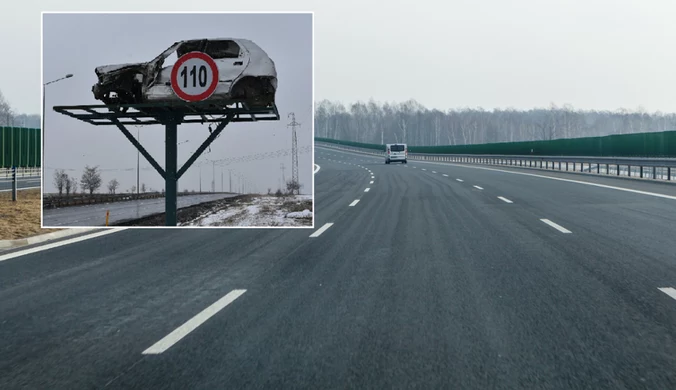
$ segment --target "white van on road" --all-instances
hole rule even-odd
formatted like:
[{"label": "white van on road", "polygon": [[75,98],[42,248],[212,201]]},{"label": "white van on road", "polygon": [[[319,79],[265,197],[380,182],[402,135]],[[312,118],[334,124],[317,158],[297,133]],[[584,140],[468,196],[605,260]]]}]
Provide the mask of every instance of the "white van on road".
[{"label": "white van on road", "polygon": [[386,150],[385,163],[389,164],[394,161],[400,161],[405,164],[407,163],[407,156],[408,152],[406,144],[386,144]]}]

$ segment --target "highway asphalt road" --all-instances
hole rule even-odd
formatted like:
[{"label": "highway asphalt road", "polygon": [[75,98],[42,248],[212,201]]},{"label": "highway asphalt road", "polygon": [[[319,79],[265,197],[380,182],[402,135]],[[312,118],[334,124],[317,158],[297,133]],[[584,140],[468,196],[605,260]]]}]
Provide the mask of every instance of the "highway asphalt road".
[{"label": "highway asphalt road", "polygon": [[[131,219],[135,219],[165,211],[165,198],[157,198],[155,199],[149,199],[80,206],[65,207],[57,209],[47,209],[43,211],[43,226],[55,227],[66,226],[90,227],[97,226],[105,226],[106,211],[110,211],[109,218],[109,224],[111,224]],[[237,196],[237,194],[214,194],[212,195],[195,195],[179,196],[177,199],[177,207],[181,208],[205,202]]]},{"label": "highway asphalt road", "polygon": [[[317,148],[315,155],[316,225],[311,229],[175,230],[126,230],[13,258],[0,256],[0,389],[30,388],[191,389],[285,388],[612,389],[676,389],[676,289],[676,204],[676,196],[671,198],[589,185],[602,179],[560,174],[573,182],[523,174],[524,170],[493,170],[451,165],[417,163],[385,165],[381,159]],[[674,193],[671,186],[603,178],[619,188],[638,186],[646,192]]]},{"label": "highway asphalt road", "polygon": [[[39,188],[41,185],[41,180],[39,176],[34,178],[19,178],[18,183],[18,188],[35,188],[35,187]],[[10,179],[0,178],[0,192],[11,191],[12,187],[12,180]]]}]

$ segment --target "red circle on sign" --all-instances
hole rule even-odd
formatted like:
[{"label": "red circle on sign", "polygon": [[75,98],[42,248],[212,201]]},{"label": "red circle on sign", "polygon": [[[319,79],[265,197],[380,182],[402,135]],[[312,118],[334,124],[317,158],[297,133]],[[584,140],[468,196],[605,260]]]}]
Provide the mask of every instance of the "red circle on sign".
[{"label": "red circle on sign", "polygon": [[[185,54],[177,60],[172,69],[171,76],[171,80],[170,80],[172,89],[178,97],[185,101],[194,102],[204,100],[213,94],[218,84],[218,69],[214,60],[208,55],[202,52],[190,52]],[[178,72],[182,64],[193,58],[197,58],[202,60],[207,63],[211,70],[213,77],[212,82],[206,91],[198,95],[190,95],[181,90],[178,86]]]}]

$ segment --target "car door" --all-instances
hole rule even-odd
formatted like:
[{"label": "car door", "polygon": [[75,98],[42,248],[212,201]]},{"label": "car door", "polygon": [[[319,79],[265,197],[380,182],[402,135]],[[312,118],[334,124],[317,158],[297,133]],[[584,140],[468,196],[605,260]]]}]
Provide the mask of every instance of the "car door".
[{"label": "car door", "polygon": [[241,75],[248,65],[250,60],[250,56],[246,48],[240,45],[235,40],[210,40],[205,51],[209,55],[213,58],[217,65],[219,70],[219,84],[218,91],[229,92],[233,82]]}]

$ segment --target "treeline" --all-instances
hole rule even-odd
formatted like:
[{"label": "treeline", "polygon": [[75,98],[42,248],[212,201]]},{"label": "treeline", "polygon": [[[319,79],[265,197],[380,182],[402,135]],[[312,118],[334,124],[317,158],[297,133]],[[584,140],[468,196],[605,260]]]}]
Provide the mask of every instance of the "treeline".
[{"label": "treeline", "polygon": [[[103,184],[103,180],[98,166],[91,167],[87,165],[84,169],[81,178],[70,176],[62,169],[56,170],[53,175],[53,183],[58,192],[59,196],[67,195],[66,196],[78,194],[78,187],[81,189],[82,193],[92,195],[100,190]],[[116,194],[121,184],[114,178],[108,182],[106,188],[109,194]],[[126,193],[139,193],[154,192],[154,189],[147,189],[145,183],[142,183],[138,192],[134,185]]]},{"label": "treeline", "polygon": [[537,108],[529,110],[502,109],[486,110],[479,108],[452,109],[445,111],[426,108],[414,100],[398,103],[359,102],[346,106],[341,103],[324,100],[316,104],[315,115],[315,136],[366,143],[381,144],[399,142],[422,146],[453,145],[557,139],[672,130],[676,130],[676,114],[659,112],[649,113],[642,109],[632,111],[625,109],[613,111],[579,110],[570,105],[558,106],[552,104],[547,108]]},{"label": "treeline", "polygon": [[34,128],[40,128],[41,124],[40,115],[33,114],[29,115],[16,113],[0,91],[0,126]]}]

